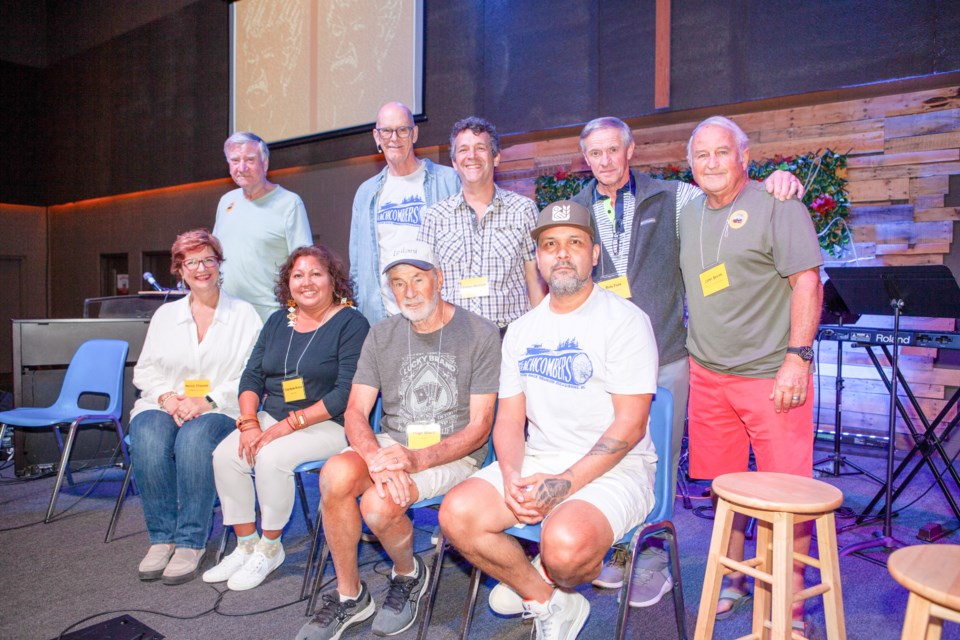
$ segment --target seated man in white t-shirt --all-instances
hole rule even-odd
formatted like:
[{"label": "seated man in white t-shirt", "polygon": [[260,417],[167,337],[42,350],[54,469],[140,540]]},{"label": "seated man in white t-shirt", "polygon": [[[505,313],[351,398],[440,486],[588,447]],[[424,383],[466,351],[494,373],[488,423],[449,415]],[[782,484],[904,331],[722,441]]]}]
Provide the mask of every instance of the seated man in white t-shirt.
[{"label": "seated man in white t-shirt", "polygon": [[[567,201],[550,204],[541,212],[532,234],[537,243],[537,265],[550,290],[544,302],[510,325],[503,342],[498,413],[493,433],[498,462],[478,472],[447,494],[440,510],[440,526],[452,544],[472,563],[520,595],[525,610],[534,618],[539,638],[575,638],[589,615],[589,602],[571,588],[597,577],[609,546],[644,519],[654,504],[655,449],[647,432],[648,415],[657,380],[658,354],[650,320],[638,307],[592,283],[591,271],[599,256],[587,208]],[[542,523],[540,555],[531,565],[518,541],[502,532],[513,525]],[[523,428],[529,420],[527,440]]]}]

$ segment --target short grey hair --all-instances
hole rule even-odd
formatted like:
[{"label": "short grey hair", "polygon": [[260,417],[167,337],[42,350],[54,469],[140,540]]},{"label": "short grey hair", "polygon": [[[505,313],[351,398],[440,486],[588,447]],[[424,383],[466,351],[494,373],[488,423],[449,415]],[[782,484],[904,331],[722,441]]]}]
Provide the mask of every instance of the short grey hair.
[{"label": "short grey hair", "polygon": [[589,121],[582,131],[579,137],[579,143],[582,154],[586,154],[586,138],[596,131],[602,129],[615,129],[619,131],[621,141],[623,146],[627,147],[634,142],[632,130],[625,122],[618,118],[614,117],[602,117]]},{"label": "short grey hair", "polygon": [[745,132],[733,121],[723,116],[710,116],[698,124],[691,134],[687,144],[687,160],[690,166],[693,167],[692,148],[693,140],[700,130],[708,126],[717,126],[726,129],[731,132],[737,145],[738,151],[738,159],[742,160],[744,152],[749,148],[749,139]]},{"label": "short grey hair", "polygon": [[238,131],[227,138],[224,144],[224,154],[227,158],[229,154],[229,148],[235,145],[241,145],[247,143],[256,143],[259,148],[261,162],[267,164],[269,160],[269,149],[264,140],[255,134],[244,131]]},{"label": "short grey hair", "polygon": [[449,137],[450,151],[451,159],[455,159],[455,146],[457,136],[464,131],[469,130],[473,133],[478,136],[486,132],[490,138],[492,151],[494,156],[500,154],[500,143],[499,136],[494,125],[485,119],[474,116],[469,116],[454,123]]}]

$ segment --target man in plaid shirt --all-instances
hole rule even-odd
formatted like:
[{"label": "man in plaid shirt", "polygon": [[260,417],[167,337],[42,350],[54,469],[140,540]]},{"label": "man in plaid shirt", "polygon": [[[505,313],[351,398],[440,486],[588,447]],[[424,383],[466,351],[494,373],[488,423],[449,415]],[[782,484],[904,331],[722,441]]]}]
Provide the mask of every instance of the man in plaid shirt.
[{"label": "man in plaid shirt", "polygon": [[442,298],[497,323],[502,335],[508,325],[543,300],[545,289],[536,269],[535,246],[530,233],[535,226],[538,212],[533,201],[514,192],[499,188],[494,182],[494,171],[500,160],[499,137],[494,126],[483,118],[467,117],[454,124],[450,137],[450,151],[453,165],[463,185],[460,192],[428,207],[424,212],[419,238],[433,247],[444,276]]}]

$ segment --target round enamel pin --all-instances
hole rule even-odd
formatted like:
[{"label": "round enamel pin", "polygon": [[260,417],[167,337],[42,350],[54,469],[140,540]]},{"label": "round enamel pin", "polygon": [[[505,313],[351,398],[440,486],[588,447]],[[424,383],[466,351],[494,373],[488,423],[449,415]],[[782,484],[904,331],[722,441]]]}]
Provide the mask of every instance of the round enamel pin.
[{"label": "round enamel pin", "polygon": [[738,229],[745,225],[748,219],[748,213],[744,210],[740,209],[731,213],[728,218],[728,223],[731,229]]}]

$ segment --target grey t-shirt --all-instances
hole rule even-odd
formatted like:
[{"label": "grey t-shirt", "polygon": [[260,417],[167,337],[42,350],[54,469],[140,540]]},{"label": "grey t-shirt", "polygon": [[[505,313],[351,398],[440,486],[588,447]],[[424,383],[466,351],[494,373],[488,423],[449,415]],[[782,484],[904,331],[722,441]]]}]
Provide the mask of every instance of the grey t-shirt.
[{"label": "grey t-shirt", "polygon": [[[440,425],[442,439],[465,429],[469,421],[470,395],[497,393],[501,358],[499,332],[494,324],[464,309],[451,305],[456,312],[442,329],[428,334],[419,334],[413,330],[408,320],[401,315],[392,316],[372,326],[364,343],[353,382],[380,389],[382,396],[383,415],[381,429],[401,444],[407,444],[406,426],[413,423],[435,422]],[[486,458],[486,444],[470,455],[479,464]]]},{"label": "grey t-shirt", "polygon": [[[820,266],[823,262],[815,230],[807,208],[795,198],[782,203],[770,195],[760,183],[750,181],[730,205],[714,210],[706,206],[705,196],[699,196],[685,206],[680,216],[680,263],[687,296],[689,316],[687,348],[696,362],[717,373],[762,378],[774,378],[786,354],[790,329],[790,309],[792,290],[787,276]],[[700,274],[719,263],[725,266],[729,286],[705,296]]]}]

